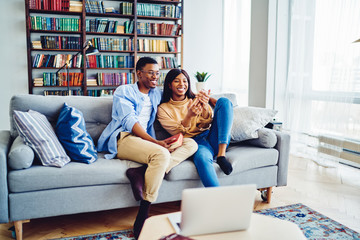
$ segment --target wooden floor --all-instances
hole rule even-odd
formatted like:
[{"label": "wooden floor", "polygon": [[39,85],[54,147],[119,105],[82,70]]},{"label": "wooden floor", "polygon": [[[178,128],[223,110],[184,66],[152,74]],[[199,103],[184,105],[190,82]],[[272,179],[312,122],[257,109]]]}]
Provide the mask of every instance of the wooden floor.
[{"label": "wooden floor", "polygon": [[[349,227],[360,233],[360,169],[353,168],[340,164],[338,168],[324,168],[309,160],[295,157],[291,157],[289,165],[288,186],[275,188],[274,187],[271,204],[267,204],[261,201],[260,193],[256,196],[255,210],[282,206],[297,203],[302,203],[319,212]],[[49,239],[82,235],[127,229],[131,229],[137,212],[137,208],[122,209],[92,213],[79,214],[73,215],[40,219],[34,219],[29,222],[24,224],[24,239],[29,240]],[[172,202],[170,203],[153,205],[151,209],[151,215],[166,213],[180,210],[180,202]],[[11,240],[11,232],[7,230],[13,224],[0,224],[0,240]]]}]

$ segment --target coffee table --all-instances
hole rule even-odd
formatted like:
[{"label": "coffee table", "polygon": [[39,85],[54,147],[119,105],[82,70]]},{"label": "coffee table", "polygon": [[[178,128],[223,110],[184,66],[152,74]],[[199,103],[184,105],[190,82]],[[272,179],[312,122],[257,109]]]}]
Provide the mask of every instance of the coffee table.
[{"label": "coffee table", "polygon": [[[259,214],[253,213],[251,220],[250,227],[244,231],[238,231],[205,235],[191,236],[191,238],[198,240],[223,240],[256,239],[261,240],[265,239],[270,240],[286,240],[290,239],[295,240],[302,240],[306,239],[299,227],[295,224],[291,222]],[[167,213],[162,215],[152,216],[145,221],[143,228],[139,237],[139,240],[156,240],[175,232],[167,217]]]}]

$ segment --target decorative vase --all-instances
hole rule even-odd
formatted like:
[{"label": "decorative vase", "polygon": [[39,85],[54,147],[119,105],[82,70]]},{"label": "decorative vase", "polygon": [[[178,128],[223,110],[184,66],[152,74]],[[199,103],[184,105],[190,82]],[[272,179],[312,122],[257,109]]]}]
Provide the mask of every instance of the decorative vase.
[{"label": "decorative vase", "polygon": [[197,92],[198,92],[203,89],[206,90],[206,82],[196,82],[196,88]]}]

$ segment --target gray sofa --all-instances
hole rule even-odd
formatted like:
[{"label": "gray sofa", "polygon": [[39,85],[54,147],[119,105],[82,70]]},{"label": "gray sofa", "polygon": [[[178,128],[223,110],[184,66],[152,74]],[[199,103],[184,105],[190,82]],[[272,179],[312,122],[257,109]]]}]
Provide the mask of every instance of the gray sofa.
[{"label": "gray sofa", "polygon": [[[18,239],[22,238],[22,222],[29,219],[121,208],[138,206],[138,202],[134,200],[129,181],[125,174],[126,168],[139,166],[139,164],[125,160],[107,160],[103,158],[104,153],[100,153],[97,161],[91,164],[71,162],[62,168],[50,167],[45,167],[39,164],[33,164],[30,168],[19,170],[12,170],[8,165],[8,153],[13,141],[18,134],[14,125],[12,115],[14,110],[25,111],[32,109],[45,115],[51,123],[55,124],[60,110],[65,102],[83,112],[87,130],[96,144],[100,135],[111,119],[112,98],[99,98],[79,96],[64,97],[58,96],[19,95],[11,98],[10,109],[11,127],[10,131],[4,130],[0,131],[0,223],[14,222]],[[270,201],[271,186],[285,186],[287,182],[288,159],[289,153],[289,135],[276,131],[277,141],[275,148],[262,148],[242,143],[233,144],[229,147],[227,155],[234,169],[230,176],[226,176],[215,163],[221,185],[229,185],[255,183],[258,189],[264,189],[267,194],[264,199]],[[192,161],[188,159],[176,167],[167,175],[161,187],[157,203],[180,200],[182,190],[188,188],[202,187],[196,170]],[[167,136],[166,132],[160,128],[160,124],[156,124],[156,132],[159,139]],[[233,102],[235,95],[227,95]]]}]

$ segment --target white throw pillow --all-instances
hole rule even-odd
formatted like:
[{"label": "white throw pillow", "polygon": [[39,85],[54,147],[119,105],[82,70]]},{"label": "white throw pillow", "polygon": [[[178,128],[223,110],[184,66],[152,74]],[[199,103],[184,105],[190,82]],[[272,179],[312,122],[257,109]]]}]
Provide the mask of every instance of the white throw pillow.
[{"label": "white throw pillow", "polygon": [[258,138],[257,130],[263,127],[273,119],[277,112],[277,110],[263,108],[253,107],[236,107],[232,110],[234,110],[234,119],[231,131],[231,142],[237,142],[246,140],[251,139]]}]

